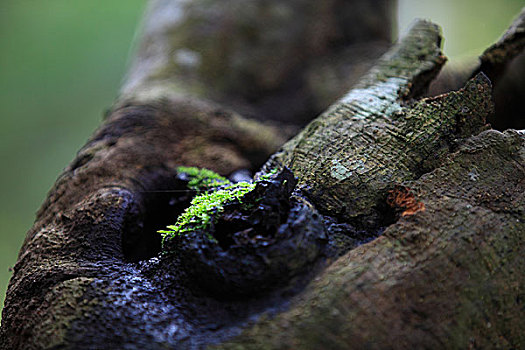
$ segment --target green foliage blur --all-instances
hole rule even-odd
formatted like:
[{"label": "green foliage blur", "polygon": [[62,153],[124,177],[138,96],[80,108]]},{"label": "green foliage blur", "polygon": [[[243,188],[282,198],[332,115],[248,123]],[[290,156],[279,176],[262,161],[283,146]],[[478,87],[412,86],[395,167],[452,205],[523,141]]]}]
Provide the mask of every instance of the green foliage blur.
[{"label": "green foliage blur", "polygon": [[[110,106],[117,93],[126,68],[136,30],[147,0],[48,0],[44,1],[24,0],[0,0],[0,162],[1,166],[0,181],[0,309],[3,305],[8,280],[11,274],[7,269],[13,266],[26,232],[31,227],[35,213],[60,172],[73,158],[76,152],[100,123],[104,110]],[[445,28],[445,53],[452,58],[464,55],[477,55],[488,45],[496,40],[524,4],[524,0],[423,0],[400,0],[399,21],[400,34],[404,32],[410,22],[416,17],[430,18]]]}]

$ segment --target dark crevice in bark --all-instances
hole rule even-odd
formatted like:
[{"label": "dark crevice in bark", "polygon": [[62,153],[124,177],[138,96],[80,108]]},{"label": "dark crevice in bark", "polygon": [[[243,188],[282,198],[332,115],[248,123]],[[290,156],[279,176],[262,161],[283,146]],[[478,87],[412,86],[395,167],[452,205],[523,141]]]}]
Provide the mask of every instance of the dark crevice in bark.
[{"label": "dark crevice in bark", "polygon": [[363,244],[365,244],[379,237],[384,231],[386,225],[382,226],[382,225],[372,228],[358,228],[360,224],[351,223],[328,216],[324,216],[324,222],[327,229],[328,243],[325,252],[325,256],[330,259],[341,256],[353,249]]},{"label": "dark crevice in bark", "polygon": [[165,249],[173,257],[179,257],[184,270],[199,289],[205,291],[211,291],[213,297],[221,299],[243,296],[258,296],[280,287],[301,274],[321,256],[326,240],[322,217],[300,193],[295,190],[296,181],[290,171],[286,169],[268,178],[257,181],[254,189],[243,197],[241,201],[233,201],[224,205],[221,213],[212,214],[216,216],[207,227],[197,227],[190,231],[175,235],[165,242]]},{"label": "dark crevice in bark", "polygon": [[525,54],[523,53],[510,62],[505,72],[496,84],[494,93],[495,107],[495,115],[490,121],[493,128],[500,131],[508,129],[515,129],[520,130],[525,129],[525,110],[523,102],[523,98],[525,94]]},{"label": "dark crevice in bark", "polygon": [[388,198],[391,190],[386,189],[380,201],[372,208],[374,216],[366,215],[358,216],[349,220],[345,215],[334,216],[324,212],[323,219],[327,230],[328,242],[325,252],[325,257],[330,258],[340,256],[361,245],[365,244],[374,240],[382,235],[386,228],[396,223],[401,217],[400,209],[388,204]]},{"label": "dark crevice in bark", "polygon": [[155,257],[161,252],[161,235],[158,231],[173,223],[180,214],[188,207],[195,192],[175,186],[167,186],[167,189],[162,189],[150,191],[145,191],[141,193],[144,203],[144,215],[140,219],[129,222],[124,229],[122,235],[122,249],[125,261],[135,262]]}]

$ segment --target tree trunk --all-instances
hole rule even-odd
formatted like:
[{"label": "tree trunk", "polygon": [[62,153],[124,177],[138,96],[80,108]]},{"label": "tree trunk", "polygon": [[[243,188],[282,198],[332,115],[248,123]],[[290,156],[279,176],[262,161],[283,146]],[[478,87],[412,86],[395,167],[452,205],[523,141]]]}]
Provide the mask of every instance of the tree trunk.
[{"label": "tree trunk", "polygon": [[[345,1],[225,2],[154,0],[144,25],[144,39],[115,108],[55,183],[25,240],[8,289],[0,334],[0,347],[7,349],[147,349],[216,347],[225,349],[518,348],[525,346],[525,132],[513,130],[498,132],[486,123],[494,114],[491,80],[498,87],[507,66],[525,47],[525,11],[518,17],[508,33],[483,55],[479,67],[461,75],[463,88],[437,96],[421,98],[445,62],[438,26],[419,20],[404,39],[388,51],[356,85],[356,78],[368,63],[356,54],[376,56],[390,35],[387,29],[393,5],[385,1]],[[207,172],[196,173],[187,166],[207,168],[234,179],[262,167],[253,184],[236,184]],[[321,110],[327,109],[285,144],[295,127],[284,127],[275,120],[301,125]],[[440,75],[440,89],[453,83]],[[209,199],[230,196],[217,205]],[[172,225],[163,238],[156,232]],[[206,174],[197,187],[196,174]],[[243,118],[232,109],[259,120]],[[340,99],[327,108],[328,99]]]}]

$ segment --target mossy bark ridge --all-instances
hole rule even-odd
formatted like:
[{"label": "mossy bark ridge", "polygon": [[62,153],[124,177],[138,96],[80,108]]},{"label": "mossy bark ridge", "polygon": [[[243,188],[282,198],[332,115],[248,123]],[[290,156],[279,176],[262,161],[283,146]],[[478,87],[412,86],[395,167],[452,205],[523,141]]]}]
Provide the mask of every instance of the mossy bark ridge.
[{"label": "mossy bark ridge", "polygon": [[462,90],[432,99],[424,99],[408,106],[409,97],[418,94],[438,72],[445,60],[440,51],[440,40],[439,29],[433,24],[422,21],[415,25],[404,40],[383,57],[378,64],[363,80],[359,85],[312,122],[298,135],[284,146],[269,162],[267,167],[288,166],[299,179],[299,186],[303,186],[316,205],[323,213],[340,217],[367,227],[380,226],[382,221],[381,208],[385,201],[387,191],[396,183],[414,179],[434,168],[453,148],[456,141],[485,129],[485,118],[493,111],[490,83],[483,75],[479,75]]},{"label": "mossy bark ridge", "polygon": [[[253,189],[235,201],[225,201],[208,226],[189,231],[166,243],[166,253],[162,253],[159,231],[174,222],[200,193],[230,185],[225,177],[239,169],[257,169],[285,140],[287,134],[274,126],[248,120],[209,101],[179,95],[171,89],[150,90],[162,98],[161,102],[146,94],[151,71],[136,82],[58,180],[37,215],[37,221],[27,235],[10,283],[0,331],[1,349],[152,349],[213,347],[227,349],[468,348],[520,348],[525,345],[523,309],[525,284],[525,132],[510,130],[503,132],[488,129],[484,119],[493,112],[490,81],[480,72],[457,91],[430,98],[418,99],[445,61],[441,53],[439,28],[422,20],[355,87],[284,146],[264,166]],[[162,21],[158,22],[159,35],[166,32]],[[217,174],[188,167],[208,168]],[[188,64],[188,56],[176,56]],[[169,5],[170,0],[155,3]]]}]

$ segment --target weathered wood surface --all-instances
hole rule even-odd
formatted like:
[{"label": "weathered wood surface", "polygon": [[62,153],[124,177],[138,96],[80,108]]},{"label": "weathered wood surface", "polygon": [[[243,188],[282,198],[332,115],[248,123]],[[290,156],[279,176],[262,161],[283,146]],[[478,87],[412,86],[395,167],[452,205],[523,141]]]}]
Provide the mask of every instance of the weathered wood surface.
[{"label": "weathered wood surface", "polygon": [[[486,130],[485,118],[493,112],[490,81],[482,74],[469,81],[462,90],[431,98],[418,99],[444,62],[439,46],[439,29],[429,22],[419,22],[404,41],[387,53],[359,84],[278,151],[264,169],[289,167],[298,180],[295,195],[323,215],[328,241],[311,266],[282,284],[253,296],[225,298],[216,287],[196,287],[191,273],[175,254],[160,254],[160,238],[154,231],[174,222],[176,214],[185,208],[194,193],[182,192],[175,176],[178,165],[206,166],[226,176],[239,169],[255,169],[286,140],[288,133],[277,127],[248,120],[222,106],[202,99],[213,98],[232,108],[237,95],[229,90],[220,97],[188,90],[192,99],[146,75],[128,80],[139,83],[126,89],[114,110],[56,182],[26,238],[9,287],[0,333],[0,347],[8,349],[128,349],[201,348],[212,345],[222,348],[307,348],[519,348],[525,345],[524,293],[525,287],[525,136],[524,132]],[[357,247],[350,235],[360,230],[378,238]],[[293,121],[311,119],[314,108],[294,115]],[[248,106],[243,105],[255,115],[265,110],[256,103]],[[179,75],[170,73],[164,79],[179,85]],[[202,77],[197,77],[194,84],[202,84]]]}]

